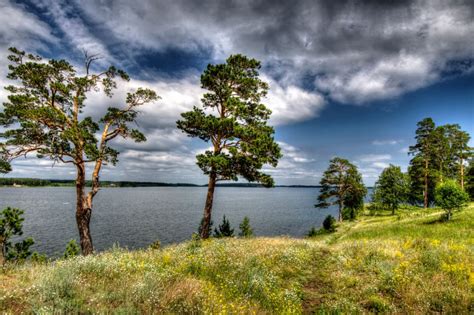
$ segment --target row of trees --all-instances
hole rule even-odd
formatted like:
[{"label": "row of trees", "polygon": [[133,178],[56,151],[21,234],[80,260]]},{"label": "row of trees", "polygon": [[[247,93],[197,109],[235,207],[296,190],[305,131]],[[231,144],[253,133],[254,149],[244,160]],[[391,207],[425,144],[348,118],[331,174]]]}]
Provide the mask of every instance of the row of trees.
[{"label": "row of trees", "polygon": [[408,171],[408,175],[410,179],[410,191],[409,198],[411,203],[416,204],[420,203],[426,208],[435,201],[435,187],[446,180],[451,179],[458,182],[463,190],[466,185],[466,167],[467,161],[473,157],[473,150],[469,146],[470,135],[465,131],[462,130],[458,124],[449,124],[437,126],[431,118],[426,118],[417,123],[416,138],[416,144],[409,147],[409,153],[412,157]]},{"label": "row of trees", "polygon": [[[0,124],[4,129],[0,136],[5,141],[0,144],[0,172],[5,173],[11,171],[10,160],[34,153],[40,158],[49,158],[55,163],[71,164],[76,170],[75,184],[76,190],[76,220],[82,253],[86,256],[94,251],[90,227],[94,198],[100,189],[100,173],[104,164],[117,164],[119,152],[111,146],[111,141],[118,137],[128,138],[137,142],[146,141],[145,137],[139,130],[131,128],[137,117],[139,108],[144,105],[158,101],[159,97],[153,90],[140,88],[128,94],[121,107],[109,107],[103,117],[97,120],[82,114],[89,94],[101,90],[110,97],[117,86],[116,79],[128,81],[129,77],[125,72],[112,66],[101,70],[94,64],[98,57],[85,54],[84,70],[79,72],[66,60],[43,60],[41,57],[10,47],[8,78],[15,83],[4,88],[10,93],[0,116]],[[195,106],[193,110],[182,114],[182,119],[177,122],[177,127],[190,136],[212,143],[212,149],[197,155],[197,164],[209,178],[208,189],[201,229],[201,238],[208,238],[210,234],[213,199],[216,182],[222,180],[237,180],[239,175],[251,182],[258,182],[268,187],[273,186],[273,178],[260,171],[265,164],[276,166],[281,155],[279,146],[274,139],[274,129],[267,124],[271,112],[261,101],[268,91],[268,85],[259,78],[260,61],[240,55],[232,55],[222,64],[208,65],[201,77],[201,86],[209,91],[203,95],[201,107]],[[86,168],[88,164],[92,164],[91,189],[86,191]]]},{"label": "row of trees", "polygon": [[[474,169],[473,150],[468,144],[471,136],[457,124],[451,124],[436,126],[431,118],[425,118],[417,124],[416,137],[416,145],[410,146],[409,153],[412,157],[407,173],[403,173],[399,166],[391,165],[383,170],[375,185],[372,200],[378,207],[390,210],[394,214],[401,204],[423,205],[425,208],[435,203],[447,210],[447,218],[451,218],[451,211],[462,206],[471,197],[474,201]],[[320,182],[322,187],[315,207],[324,208],[334,205],[338,206],[338,220],[353,219],[362,208],[367,191],[356,166],[345,159],[335,157],[331,161]]]}]

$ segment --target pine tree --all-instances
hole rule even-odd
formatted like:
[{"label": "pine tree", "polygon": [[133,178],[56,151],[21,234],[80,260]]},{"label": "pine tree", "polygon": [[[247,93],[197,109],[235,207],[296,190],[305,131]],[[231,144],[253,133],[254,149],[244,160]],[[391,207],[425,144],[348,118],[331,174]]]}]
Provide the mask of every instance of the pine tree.
[{"label": "pine tree", "polygon": [[[430,173],[430,171],[433,167],[432,163],[433,161],[433,156],[435,152],[434,143],[434,136],[435,124],[431,118],[426,118],[417,123],[416,137],[417,143],[409,148],[409,154],[414,156],[410,163],[412,167],[416,164],[418,166],[422,166],[423,188],[423,203],[425,208],[427,208],[429,204]],[[417,183],[419,178],[416,178],[412,183]]]},{"label": "pine tree", "polygon": [[4,264],[8,261],[22,261],[29,257],[32,254],[30,248],[34,243],[33,239],[30,237],[12,244],[12,238],[18,237],[23,234],[23,223],[24,219],[22,215],[25,211],[15,208],[6,207],[0,214],[0,264]]},{"label": "pine tree", "polygon": [[315,205],[315,207],[322,208],[326,208],[332,205],[338,205],[339,211],[338,220],[343,221],[343,210],[352,206],[357,206],[363,199],[367,192],[367,190],[362,182],[362,178],[355,165],[351,164],[348,160],[336,157],[331,160],[328,168],[324,173],[320,183],[322,187],[318,199],[319,203]]},{"label": "pine tree", "polygon": [[274,185],[273,179],[267,174],[260,172],[265,163],[275,167],[281,155],[279,146],[274,139],[274,129],[267,124],[271,111],[259,101],[267,94],[268,85],[259,78],[260,61],[240,55],[232,55],[227,59],[225,64],[208,65],[201,77],[201,86],[209,91],[202,98],[203,108],[213,111],[210,113],[196,106],[192,111],[181,114],[182,120],[177,121],[178,128],[192,137],[196,137],[212,144],[212,149],[208,150],[203,154],[197,155],[197,164],[205,174],[209,176],[208,189],[204,210],[201,237],[208,239],[209,235],[215,185],[217,181],[226,180],[236,180],[240,176],[251,182],[259,182],[268,188]]},{"label": "pine tree", "polygon": [[239,226],[240,230],[239,236],[244,237],[249,237],[253,236],[253,230],[251,226],[250,225],[250,220],[246,215],[243,220]]},{"label": "pine tree", "polygon": [[217,227],[219,228],[215,228],[214,232],[214,236],[218,238],[225,237],[230,237],[234,236],[234,229],[232,228],[228,219],[227,220],[224,214],[222,223]]},{"label": "pine tree", "polygon": [[[99,177],[103,165],[108,163],[116,165],[119,152],[110,146],[110,141],[118,137],[129,138],[137,142],[146,141],[145,137],[139,130],[130,128],[138,114],[138,107],[158,99],[156,93],[148,89],[139,88],[133,93],[127,93],[124,108],[109,107],[105,115],[98,121],[82,116],[88,94],[101,88],[107,96],[112,96],[112,92],[116,87],[115,78],[129,80],[128,74],[112,66],[101,72],[93,73],[91,65],[97,60],[96,56],[86,56],[84,74],[80,76],[71,64],[64,60],[42,60],[41,57],[26,53],[15,48],[10,48],[11,55],[7,58],[11,61],[7,78],[16,81],[14,85],[7,86],[6,90],[10,93],[0,116],[0,123],[5,129],[0,135],[6,142],[0,145],[2,161],[8,161],[35,152],[39,158],[48,158],[57,163],[68,163],[76,168],[76,221],[80,238],[80,244],[84,255],[90,254],[94,251],[90,231],[90,223],[94,198],[98,192],[100,186]],[[86,166],[93,162],[92,185],[90,192],[86,192]],[[6,165],[2,162],[0,166],[4,169]],[[100,133],[99,139],[95,136]]]}]

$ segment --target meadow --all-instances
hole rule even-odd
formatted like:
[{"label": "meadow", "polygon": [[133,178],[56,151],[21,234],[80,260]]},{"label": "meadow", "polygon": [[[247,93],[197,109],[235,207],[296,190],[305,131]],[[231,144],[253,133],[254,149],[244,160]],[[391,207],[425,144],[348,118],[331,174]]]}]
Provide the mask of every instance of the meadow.
[{"label": "meadow", "polygon": [[131,251],[117,247],[105,252],[88,256],[81,256],[44,263],[29,263],[6,269],[0,274],[0,312],[5,313],[42,313],[65,312],[96,313],[173,313],[254,314],[277,313],[286,314],[343,312],[348,313],[447,313],[466,314],[474,312],[474,203],[455,215],[450,222],[439,221],[443,211],[435,208],[425,210],[401,209],[394,217],[387,211],[367,211],[355,221],[340,224],[336,232],[303,239],[285,237],[267,238],[230,238],[202,240],[195,238],[183,243],[162,248]]}]

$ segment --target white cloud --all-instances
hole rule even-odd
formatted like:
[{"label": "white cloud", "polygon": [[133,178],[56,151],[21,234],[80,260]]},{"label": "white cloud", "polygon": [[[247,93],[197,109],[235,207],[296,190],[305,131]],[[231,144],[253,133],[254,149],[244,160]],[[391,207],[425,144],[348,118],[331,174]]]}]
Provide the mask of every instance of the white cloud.
[{"label": "white cloud", "polygon": [[390,145],[394,145],[399,144],[403,142],[403,140],[375,140],[371,142],[373,143],[371,144],[378,146]]},{"label": "white cloud", "polygon": [[362,162],[378,162],[388,160],[389,160],[393,157],[389,154],[368,154],[360,156],[358,160]]},{"label": "white cloud", "polygon": [[307,120],[318,116],[319,113],[323,108],[325,104],[324,98],[318,93],[314,92],[309,92],[294,85],[284,86],[266,76],[263,76],[263,80],[269,83],[270,87],[269,93],[266,99],[262,100],[272,110],[271,123],[277,125],[282,125]]}]

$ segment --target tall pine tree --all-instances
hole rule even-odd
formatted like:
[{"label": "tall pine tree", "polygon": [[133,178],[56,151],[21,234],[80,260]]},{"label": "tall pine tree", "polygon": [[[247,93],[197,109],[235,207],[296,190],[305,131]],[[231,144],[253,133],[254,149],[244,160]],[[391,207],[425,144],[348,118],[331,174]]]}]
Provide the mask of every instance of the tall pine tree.
[{"label": "tall pine tree", "polygon": [[273,186],[273,179],[268,175],[260,171],[265,164],[276,166],[281,155],[279,146],[274,139],[274,129],[267,124],[271,111],[259,101],[267,94],[268,85],[259,78],[260,61],[240,55],[231,55],[224,64],[208,65],[201,77],[201,86],[209,91],[202,98],[203,109],[195,106],[193,110],[182,114],[182,119],[177,122],[178,128],[189,135],[211,143],[212,148],[204,153],[197,155],[197,164],[205,174],[209,176],[208,189],[202,223],[200,230],[202,238],[208,238],[209,234],[215,186],[217,181],[226,180],[237,180],[239,175],[250,181],[260,182],[267,187]]}]

